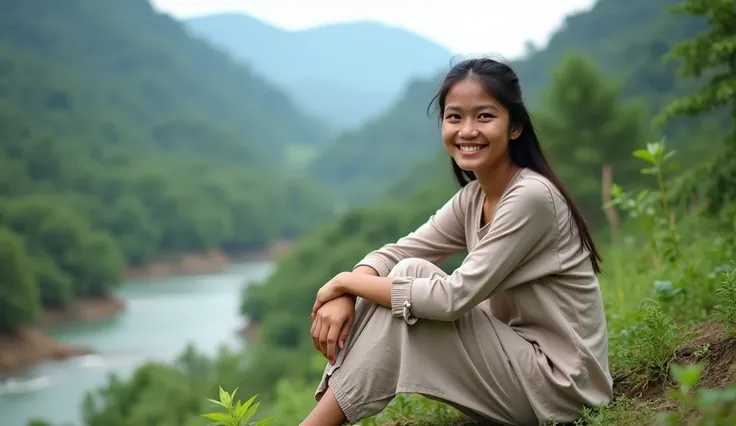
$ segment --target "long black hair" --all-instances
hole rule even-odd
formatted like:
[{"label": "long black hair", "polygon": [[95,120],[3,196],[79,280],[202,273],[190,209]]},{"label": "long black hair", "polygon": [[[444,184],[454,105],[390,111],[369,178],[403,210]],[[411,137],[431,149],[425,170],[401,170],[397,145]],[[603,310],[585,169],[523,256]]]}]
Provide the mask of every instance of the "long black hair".
[{"label": "long black hair", "polygon": [[[602,260],[597,250],[590,232],[583,216],[566,187],[552,169],[542,150],[530,115],[523,101],[522,92],[518,77],[511,67],[501,62],[488,58],[474,58],[464,60],[453,66],[446,76],[437,93],[430,103],[430,107],[436,101],[438,105],[438,118],[441,122],[444,111],[446,96],[451,88],[457,83],[471,77],[479,81],[487,93],[491,95],[509,111],[509,126],[521,126],[521,135],[508,146],[511,162],[519,167],[528,168],[542,175],[555,185],[563,196],[570,210],[572,219],[579,230],[582,244],[589,252],[595,273],[600,273]],[[456,180],[462,188],[477,178],[473,172],[461,169],[451,156],[453,172]]]}]

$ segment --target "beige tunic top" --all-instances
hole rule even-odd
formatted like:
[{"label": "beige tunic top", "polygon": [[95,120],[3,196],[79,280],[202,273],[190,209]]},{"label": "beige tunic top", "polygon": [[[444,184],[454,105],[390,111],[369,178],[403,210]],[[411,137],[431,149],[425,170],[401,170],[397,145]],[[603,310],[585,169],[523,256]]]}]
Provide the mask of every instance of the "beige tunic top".
[{"label": "beige tunic top", "polygon": [[612,398],[612,380],[609,370],[606,320],[598,281],[564,199],[555,186],[543,176],[528,169],[522,169],[513,178],[497,205],[492,221],[481,228],[485,196],[477,182],[472,182],[460,190],[425,223],[414,232],[367,255],[358,265],[369,265],[385,277],[402,258],[423,258],[435,264],[452,255],[467,249],[468,255],[460,267],[449,275],[424,278],[395,278],[392,289],[392,313],[412,324],[419,319],[453,321],[480,304],[486,304],[493,315],[533,346],[532,357],[528,346],[520,349],[516,343],[505,344],[504,349],[533,408],[540,418],[554,416],[554,412],[572,409],[582,404],[592,406],[608,403]]}]

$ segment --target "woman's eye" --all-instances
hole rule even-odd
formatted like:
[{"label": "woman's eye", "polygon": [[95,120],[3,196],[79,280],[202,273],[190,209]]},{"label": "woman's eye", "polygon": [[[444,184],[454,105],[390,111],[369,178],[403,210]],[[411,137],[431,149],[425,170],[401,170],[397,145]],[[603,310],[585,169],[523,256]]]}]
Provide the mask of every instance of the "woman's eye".
[{"label": "woman's eye", "polygon": [[487,113],[483,113],[479,115],[479,118],[485,119],[489,119],[496,118],[491,114]]},{"label": "woman's eye", "polygon": [[458,114],[450,114],[446,116],[445,119],[458,119],[460,118]]}]

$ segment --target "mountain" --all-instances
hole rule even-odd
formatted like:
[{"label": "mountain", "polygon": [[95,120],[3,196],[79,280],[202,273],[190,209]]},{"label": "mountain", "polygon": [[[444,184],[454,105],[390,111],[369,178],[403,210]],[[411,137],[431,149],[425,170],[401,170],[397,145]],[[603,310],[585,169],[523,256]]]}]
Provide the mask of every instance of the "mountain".
[{"label": "mountain", "polygon": [[292,239],[331,217],[334,210],[327,192],[317,184],[293,173],[281,154],[291,147],[318,139],[321,129],[288,100],[287,96],[257,76],[253,71],[189,36],[180,23],[154,12],[146,0],[69,0],[49,3],[42,0],[7,0],[0,15],[0,236],[9,248],[0,254],[0,269],[17,278],[24,300],[15,300],[13,292],[0,292],[0,307],[12,305],[13,314],[0,323],[0,333],[13,330],[15,325],[33,323],[41,307],[66,307],[78,297],[105,297],[121,282],[124,269],[187,253],[201,253],[216,250],[231,252],[263,248],[276,239]]},{"label": "mountain", "polygon": [[[525,98],[532,109],[543,107],[543,95],[553,69],[570,54],[579,53],[590,59],[599,71],[620,83],[624,97],[642,99],[649,113],[654,114],[668,101],[692,91],[698,81],[676,79],[678,64],[666,60],[666,55],[675,43],[693,36],[707,27],[704,22],[689,17],[673,16],[667,10],[680,0],[654,0],[640,3],[633,0],[599,0],[591,9],[568,16],[561,28],[554,33],[546,47],[510,62],[521,79]],[[337,195],[347,202],[371,202],[385,190],[385,184],[403,175],[402,182],[406,183],[405,166],[415,160],[422,160],[442,150],[436,117],[427,118],[426,109],[444,75],[439,75],[413,82],[393,107],[356,130],[334,137],[314,158],[309,166],[310,174],[334,187]],[[692,133],[696,127],[689,120],[679,120],[669,129]],[[424,174],[446,169],[448,165],[445,158],[434,166],[424,165]],[[401,191],[394,186],[391,191]]]},{"label": "mountain", "polygon": [[412,79],[430,76],[447,66],[453,54],[443,47],[408,31],[373,22],[361,22],[332,24],[301,31],[286,31],[264,23],[250,16],[241,14],[216,14],[189,19],[184,22],[192,33],[251,65],[256,72],[267,77],[293,95],[293,99],[306,110],[315,112],[330,122],[337,129],[353,128],[387,108],[398,96],[403,87]]}]

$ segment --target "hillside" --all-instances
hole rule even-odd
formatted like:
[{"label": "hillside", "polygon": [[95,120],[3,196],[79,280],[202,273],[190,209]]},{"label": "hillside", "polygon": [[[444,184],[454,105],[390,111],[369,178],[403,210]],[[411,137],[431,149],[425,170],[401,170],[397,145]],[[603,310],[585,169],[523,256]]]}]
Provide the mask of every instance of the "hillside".
[{"label": "hillside", "polygon": [[328,143],[309,164],[308,173],[313,177],[337,188],[336,196],[342,201],[349,203],[370,203],[382,195],[387,185],[398,177],[407,163],[424,158],[441,149],[441,141],[439,137],[439,124],[435,117],[427,115],[426,109],[433,92],[440,82],[414,81],[407,88],[400,101],[379,117],[368,122],[357,130],[343,133]]},{"label": "hillside", "polygon": [[[58,5],[34,0],[13,1],[7,3],[0,18],[0,246],[5,247],[0,256],[0,333],[13,332],[18,325],[36,323],[41,308],[66,308],[79,298],[107,298],[121,281],[124,269],[187,253],[259,249],[273,240],[294,238],[333,215],[330,198],[319,186],[289,172],[275,173],[264,166],[279,159],[278,148],[297,143],[292,134],[309,134],[310,122],[280,93],[244,67],[230,62],[221,54],[188,37],[180,25],[153,12],[146,0],[107,1],[70,0]],[[296,119],[291,127],[282,125],[283,113]]]},{"label": "hillside", "polygon": [[327,25],[300,31],[284,31],[244,14],[218,14],[189,19],[185,22],[191,32],[252,65],[255,70],[291,93],[295,101],[309,111],[315,111],[337,129],[351,128],[384,110],[394,101],[404,86],[412,79],[433,75],[448,64],[452,55],[447,49],[408,31],[372,22],[359,22]]},{"label": "hillside", "polygon": [[[186,150],[192,154],[214,156],[240,161],[247,159],[253,153],[236,151],[246,145],[273,159],[290,143],[313,143],[323,137],[322,130],[310,117],[294,106],[286,94],[265,81],[246,65],[234,62],[224,54],[190,37],[180,23],[155,12],[147,1],[137,0],[130,2],[77,0],[74,7],[60,3],[55,6],[34,0],[27,1],[11,0],[4,6],[0,21],[0,40],[6,45],[24,53],[43,57],[45,62],[60,68],[73,68],[75,83],[87,102],[96,101],[108,110],[149,129],[148,136],[156,140],[159,147]],[[290,116],[288,124],[272,125],[275,117]],[[131,30],[131,22],[136,22],[136,31]]]},{"label": "hillside", "polygon": [[[699,32],[705,26],[702,22],[690,17],[673,16],[667,13],[668,8],[677,2],[673,0],[655,0],[644,3],[636,3],[632,0],[599,0],[592,9],[569,16],[563,25],[551,38],[547,48],[533,52],[529,57],[512,61],[512,65],[519,75],[527,101],[533,110],[538,110],[544,103],[545,90],[555,66],[571,54],[583,54],[602,73],[619,84],[624,99],[643,100],[645,109],[650,116],[658,112],[665,103],[691,90],[698,81],[676,78],[677,63],[665,61],[665,56],[674,44]],[[309,165],[312,175],[333,186],[338,196],[352,203],[358,198],[363,202],[372,202],[384,189],[377,186],[392,181],[403,173],[407,163],[442,150],[434,110],[428,119],[426,109],[440,82],[440,75],[429,79],[414,82],[393,108],[355,131],[342,134],[330,141]],[[700,130],[690,121],[682,119],[670,127],[670,135],[676,128],[682,140]],[[687,146],[695,155],[708,150],[703,146]],[[443,161],[434,168],[448,167]]]}]

